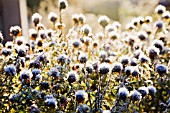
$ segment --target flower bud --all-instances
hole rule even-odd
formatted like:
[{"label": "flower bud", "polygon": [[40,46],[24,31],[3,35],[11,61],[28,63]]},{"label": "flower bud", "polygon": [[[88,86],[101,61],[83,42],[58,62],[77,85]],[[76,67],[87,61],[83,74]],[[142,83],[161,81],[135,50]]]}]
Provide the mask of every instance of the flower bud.
[{"label": "flower bud", "polygon": [[106,16],[104,15],[105,16],[100,16],[98,20],[98,22],[104,29],[109,23],[110,19]]}]

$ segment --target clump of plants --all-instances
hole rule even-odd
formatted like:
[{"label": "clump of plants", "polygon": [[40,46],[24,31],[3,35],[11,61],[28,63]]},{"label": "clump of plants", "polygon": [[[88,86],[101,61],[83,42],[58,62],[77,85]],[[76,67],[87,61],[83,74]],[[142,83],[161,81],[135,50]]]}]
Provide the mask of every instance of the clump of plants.
[{"label": "clump of plants", "polygon": [[[158,5],[155,9],[155,13],[153,16],[141,17],[137,17],[127,24],[126,28],[122,28],[121,24],[116,21],[111,23],[109,18],[106,15],[99,17],[98,22],[103,30],[101,32],[94,34],[92,28],[86,22],[86,17],[82,14],[73,14],[72,19],[73,25],[67,34],[63,34],[63,30],[66,26],[62,19],[62,11],[69,6],[67,0],[59,0],[59,14],[51,12],[48,17],[52,25],[51,29],[48,29],[41,23],[42,17],[39,13],[35,13],[32,17],[34,28],[29,29],[29,42],[25,41],[22,35],[22,29],[18,26],[12,26],[10,29],[10,34],[13,38],[13,41],[5,43],[5,47],[1,45],[1,54],[0,58],[1,62],[0,71],[1,75],[0,80],[0,112],[27,112],[34,113],[45,112],[60,113],[64,112],[73,113],[103,113],[126,112],[170,112],[170,72],[170,46],[169,31],[170,13],[164,6]],[[2,34],[0,34],[0,42],[2,42],[3,38]]]}]

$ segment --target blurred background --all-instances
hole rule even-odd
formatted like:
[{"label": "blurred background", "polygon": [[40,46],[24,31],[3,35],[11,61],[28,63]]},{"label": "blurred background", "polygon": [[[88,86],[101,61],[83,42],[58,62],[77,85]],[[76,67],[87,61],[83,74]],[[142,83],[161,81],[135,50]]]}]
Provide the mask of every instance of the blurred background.
[{"label": "blurred background", "polygon": [[[66,26],[65,32],[69,31],[68,30],[72,25],[71,19],[71,15],[77,13],[83,13],[86,17],[86,23],[90,25],[93,29],[94,34],[95,33],[101,30],[97,22],[99,16],[102,15],[106,15],[111,19],[111,23],[113,21],[119,21],[123,26],[130,21],[130,19],[140,16],[146,16],[151,15],[154,13],[154,9],[156,5],[161,4],[167,7],[167,9],[170,9],[170,0],[68,0],[69,6],[63,12],[63,20]],[[0,29],[4,34],[6,38],[7,36],[6,40],[11,40],[10,36],[8,34],[9,29],[11,25],[17,25],[22,26],[22,30],[26,33],[23,35],[28,36],[27,34],[28,28],[32,28],[33,26],[31,19],[32,14],[36,13],[37,12],[41,14],[43,18],[42,23],[48,28],[52,27],[52,23],[48,20],[48,15],[51,11],[57,13],[58,15],[58,0],[0,0]],[[19,2],[20,6],[16,4]],[[21,13],[17,15],[17,12]],[[13,7],[10,9],[8,8]]]}]

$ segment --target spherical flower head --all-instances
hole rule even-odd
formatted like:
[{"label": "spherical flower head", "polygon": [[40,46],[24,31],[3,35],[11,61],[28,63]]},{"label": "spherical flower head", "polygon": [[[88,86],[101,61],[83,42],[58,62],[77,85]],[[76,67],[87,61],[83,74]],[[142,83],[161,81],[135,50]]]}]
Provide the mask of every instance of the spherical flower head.
[{"label": "spherical flower head", "polygon": [[138,65],[137,60],[136,58],[131,58],[130,63],[131,66],[137,66]]},{"label": "spherical flower head", "polygon": [[45,39],[47,38],[47,35],[45,30],[39,30],[39,37],[44,40]]},{"label": "spherical flower head", "polygon": [[13,65],[7,65],[5,68],[5,72],[7,75],[14,76],[16,73],[16,67]]},{"label": "spherical flower head", "polygon": [[100,75],[101,74],[104,75],[109,73],[110,69],[110,65],[109,64],[104,62],[104,63],[99,64],[98,70]]},{"label": "spherical flower head", "polygon": [[37,32],[37,30],[33,29],[29,29],[29,35],[30,39],[35,41],[38,35]]},{"label": "spherical flower head", "polygon": [[79,21],[79,15],[78,14],[74,14],[73,13],[72,18],[74,25],[78,25]]},{"label": "spherical flower head", "polygon": [[36,27],[37,30],[45,30],[46,29],[44,25],[42,23],[38,23]]},{"label": "spherical flower head", "polygon": [[72,83],[78,80],[79,77],[78,76],[77,72],[73,71],[69,72],[68,71],[67,78],[67,79],[69,83]]},{"label": "spherical flower head", "polygon": [[48,18],[51,22],[55,23],[57,21],[58,15],[54,12],[50,12],[48,16]]},{"label": "spherical flower head", "polygon": [[67,0],[59,0],[59,8],[60,10],[65,9],[68,5],[68,4]]},{"label": "spherical flower head", "polygon": [[54,68],[50,69],[50,71],[48,73],[49,76],[55,77],[59,77],[60,75],[60,73],[57,68]]},{"label": "spherical flower head", "polygon": [[52,98],[47,98],[45,101],[45,105],[51,108],[55,108],[57,105],[57,101],[54,97]]},{"label": "spherical flower head", "polygon": [[46,90],[48,90],[50,88],[50,84],[47,82],[41,82],[40,84],[40,88]]},{"label": "spherical flower head", "polygon": [[107,33],[108,32],[109,33],[116,30],[116,29],[112,24],[108,24],[105,29]]},{"label": "spherical flower head", "polygon": [[83,35],[87,36],[92,32],[92,28],[87,24],[83,25],[83,27],[81,29],[81,30],[83,34]]},{"label": "spherical flower head", "polygon": [[148,34],[146,32],[142,31],[140,32],[138,32],[138,38],[142,41],[147,39],[148,38]]},{"label": "spherical flower head", "polygon": [[153,20],[152,16],[146,16],[145,19],[146,24],[147,23],[151,23]]},{"label": "spherical flower head", "polygon": [[154,27],[158,29],[162,29],[163,27],[163,22],[162,21],[158,21],[154,23]]},{"label": "spherical flower head", "polygon": [[130,92],[131,98],[133,101],[140,101],[142,98],[142,96],[139,91],[135,90]]},{"label": "spherical flower head", "polygon": [[99,52],[99,58],[103,60],[105,60],[106,59],[108,55],[107,56],[107,52],[103,51]]},{"label": "spherical flower head", "polygon": [[125,68],[125,72],[127,76],[130,76],[131,74],[131,69],[134,67],[130,66],[126,66]]},{"label": "spherical flower head", "polygon": [[122,71],[123,67],[124,66],[120,63],[118,62],[114,62],[116,63],[113,63],[113,67],[112,72],[116,72],[120,73]]},{"label": "spherical flower head", "polygon": [[37,23],[38,25],[41,21],[42,20],[42,16],[38,13],[34,13],[32,16],[32,20],[35,26],[37,26]]},{"label": "spherical flower head", "polygon": [[119,34],[117,32],[113,31],[108,33],[108,37],[113,40],[118,39],[119,38]]},{"label": "spherical flower head", "polygon": [[37,105],[33,104],[34,105],[31,105],[28,109],[30,113],[40,113],[40,111]]},{"label": "spherical flower head", "polygon": [[83,14],[79,14],[78,17],[78,18],[80,25],[83,25],[85,23],[86,19],[84,15]]},{"label": "spherical flower head", "polygon": [[26,80],[26,81],[30,82],[30,81],[33,76],[30,70],[22,70],[20,74],[19,80],[20,78],[21,82],[22,80]]},{"label": "spherical flower head", "polygon": [[157,64],[155,68],[155,70],[160,76],[164,76],[162,75],[167,74],[168,70],[167,66],[166,66],[163,64]]},{"label": "spherical flower head", "polygon": [[127,56],[121,56],[119,59],[119,60],[122,64],[124,66],[129,64],[129,57]]},{"label": "spherical flower head", "polygon": [[144,52],[140,49],[136,50],[135,50],[133,54],[133,57],[137,59],[139,59],[139,56],[144,54]]},{"label": "spherical flower head", "polygon": [[41,74],[41,70],[36,68],[35,67],[32,71],[33,77],[34,77],[39,74]]},{"label": "spherical flower head", "polygon": [[88,73],[92,73],[93,71],[93,67],[91,63],[87,63],[86,66],[86,70]]},{"label": "spherical flower head", "polygon": [[82,63],[86,63],[88,59],[88,56],[86,54],[82,53],[81,53],[78,58],[79,62]]},{"label": "spherical flower head", "polygon": [[3,48],[1,52],[3,54],[1,55],[8,56],[11,54],[11,50],[9,49]]},{"label": "spherical flower head", "polygon": [[142,63],[149,63],[150,61],[150,60],[145,54],[141,54],[140,56],[139,54],[139,61]]},{"label": "spherical flower head", "polygon": [[118,98],[121,100],[125,101],[128,97],[129,95],[129,90],[128,92],[127,88],[123,87],[121,88],[119,88],[118,94]]},{"label": "spherical flower head", "polygon": [[137,16],[137,19],[140,25],[142,25],[143,24],[145,20],[143,16],[139,16],[138,18]]},{"label": "spherical flower head", "polygon": [[105,16],[100,16],[98,20],[98,22],[104,29],[109,23],[110,19],[106,16],[104,15]]},{"label": "spherical flower head", "polygon": [[114,21],[112,25],[118,29],[122,28],[121,27],[121,24],[117,21],[115,21],[115,23]]},{"label": "spherical flower head", "polygon": [[78,48],[81,47],[82,42],[81,44],[80,40],[74,40],[72,43],[72,44],[74,48]]},{"label": "spherical flower head", "polygon": [[162,5],[158,5],[155,9],[155,12],[158,14],[162,14],[166,11],[166,7]]},{"label": "spherical flower head", "polygon": [[6,41],[5,47],[8,49],[12,49],[14,44],[13,43],[12,41],[8,41],[7,43]]},{"label": "spherical flower head", "polygon": [[3,40],[3,36],[1,32],[0,33],[0,42],[1,44]]},{"label": "spherical flower head", "polygon": [[58,63],[64,64],[68,58],[68,56],[64,54],[60,54],[57,59]]},{"label": "spherical flower head", "polygon": [[147,87],[141,86],[143,87],[139,87],[138,91],[141,93],[142,97],[145,97],[149,92]]},{"label": "spherical flower head", "polygon": [[56,21],[55,28],[61,30],[65,28],[67,26],[63,23],[57,22]]},{"label": "spherical flower head", "polygon": [[18,26],[11,26],[10,29],[10,36],[17,37],[17,36],[21,36],[21,28]]},{"label": "spherical flower head", "polygon": [[136,67],[132,67],[131,72],[132,76],[134,77],[138,77],[139,75],[139,69]]},{"label": "spherical flower head", "polygon": [[17,102],[15,101],[19,100],[19,95],[17,94],[10,94],[9,99],[11,102]]},{"label": "spherical flower head", "polygon": [[165,11],[162,15],[162,18],[165,19],[169,19],[170,17],[170,12],[169,11]]},{"label": "spherical flower head", "polygon": [[101,32],[97,33],[96,32],[95,39],[100,41],[104,38],[104,34]]},{"label": "spherical flower head", "polygon": [[149,48],[148,46],[147,52],[148,56],[152,59],[154,59],[159,55],[160,51],[159,49],[154,46],[150,46]]},{"label": "spherical flower head", "polygon": [[150,95],[154,95],[156,92],[156,88],[153,86],[149,86],[147,87]]},{"label": "spherical flower head", "polygon": [[125,41],[129,46],[133,47],[135,43],[135,37],[132,35],[128,35],[127,37],[126,35]]},{"label": "spherical flower head", "polygon": [[164,44],[161,40],[155,39],[154,41],[153,39],[152,46],[154,46],[160,50],[160,51],[164,50]]},{"label": "spherical flower head", "polygon": [[87,97],[87,93],[83,90],[78,90],[75,94],[77,104],[78,103],[84,103],[84,102]]}]

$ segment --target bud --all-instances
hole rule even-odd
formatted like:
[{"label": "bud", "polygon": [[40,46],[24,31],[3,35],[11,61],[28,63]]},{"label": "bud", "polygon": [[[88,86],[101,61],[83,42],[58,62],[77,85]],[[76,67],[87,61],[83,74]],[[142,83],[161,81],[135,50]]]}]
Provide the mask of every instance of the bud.
[{"label": "bud", "polygon": [[72,83],[78,80],[78,74],[74,71],[70,71],[72,72],[68,72],[67,77],[67,79],[69,83]]},{"label": "bud", "polygon": [[133,101],[140,101],[142,97],[142,95],[140,94],[141,93],[136,90],[130,92],[131,98]]},{"label": "bud", "polygon": [[34,13],[32,16],[32,20],[35,26],[37,26],[37,23],[38,25],[41,21],[42,20],[42,16],[38,13]]},{"label": "bud", "polygon": [[87,97],[87,93],[83,90],[78,90],[75,94],[77,104],[78,103],[84,103],[84,102]]},{"label": "bud", "polygon": [[51,22],[55,23],[57,21],[57,17],[58,17],[56,13],[52,12],[50,12],[48,16],[48,18]]},{"label": "bud", "polygon": [[162,76],[168,72],[168,71],[167,67],[163,64],[157,64],[155,68],[155,71],[161,76]]},{"label": "bud", "polygon": [[102,63],[101,65],[100,63],[98,70],[100,74],[108,74],[110,69],[108,68],[110,68],[108,63]]}]

